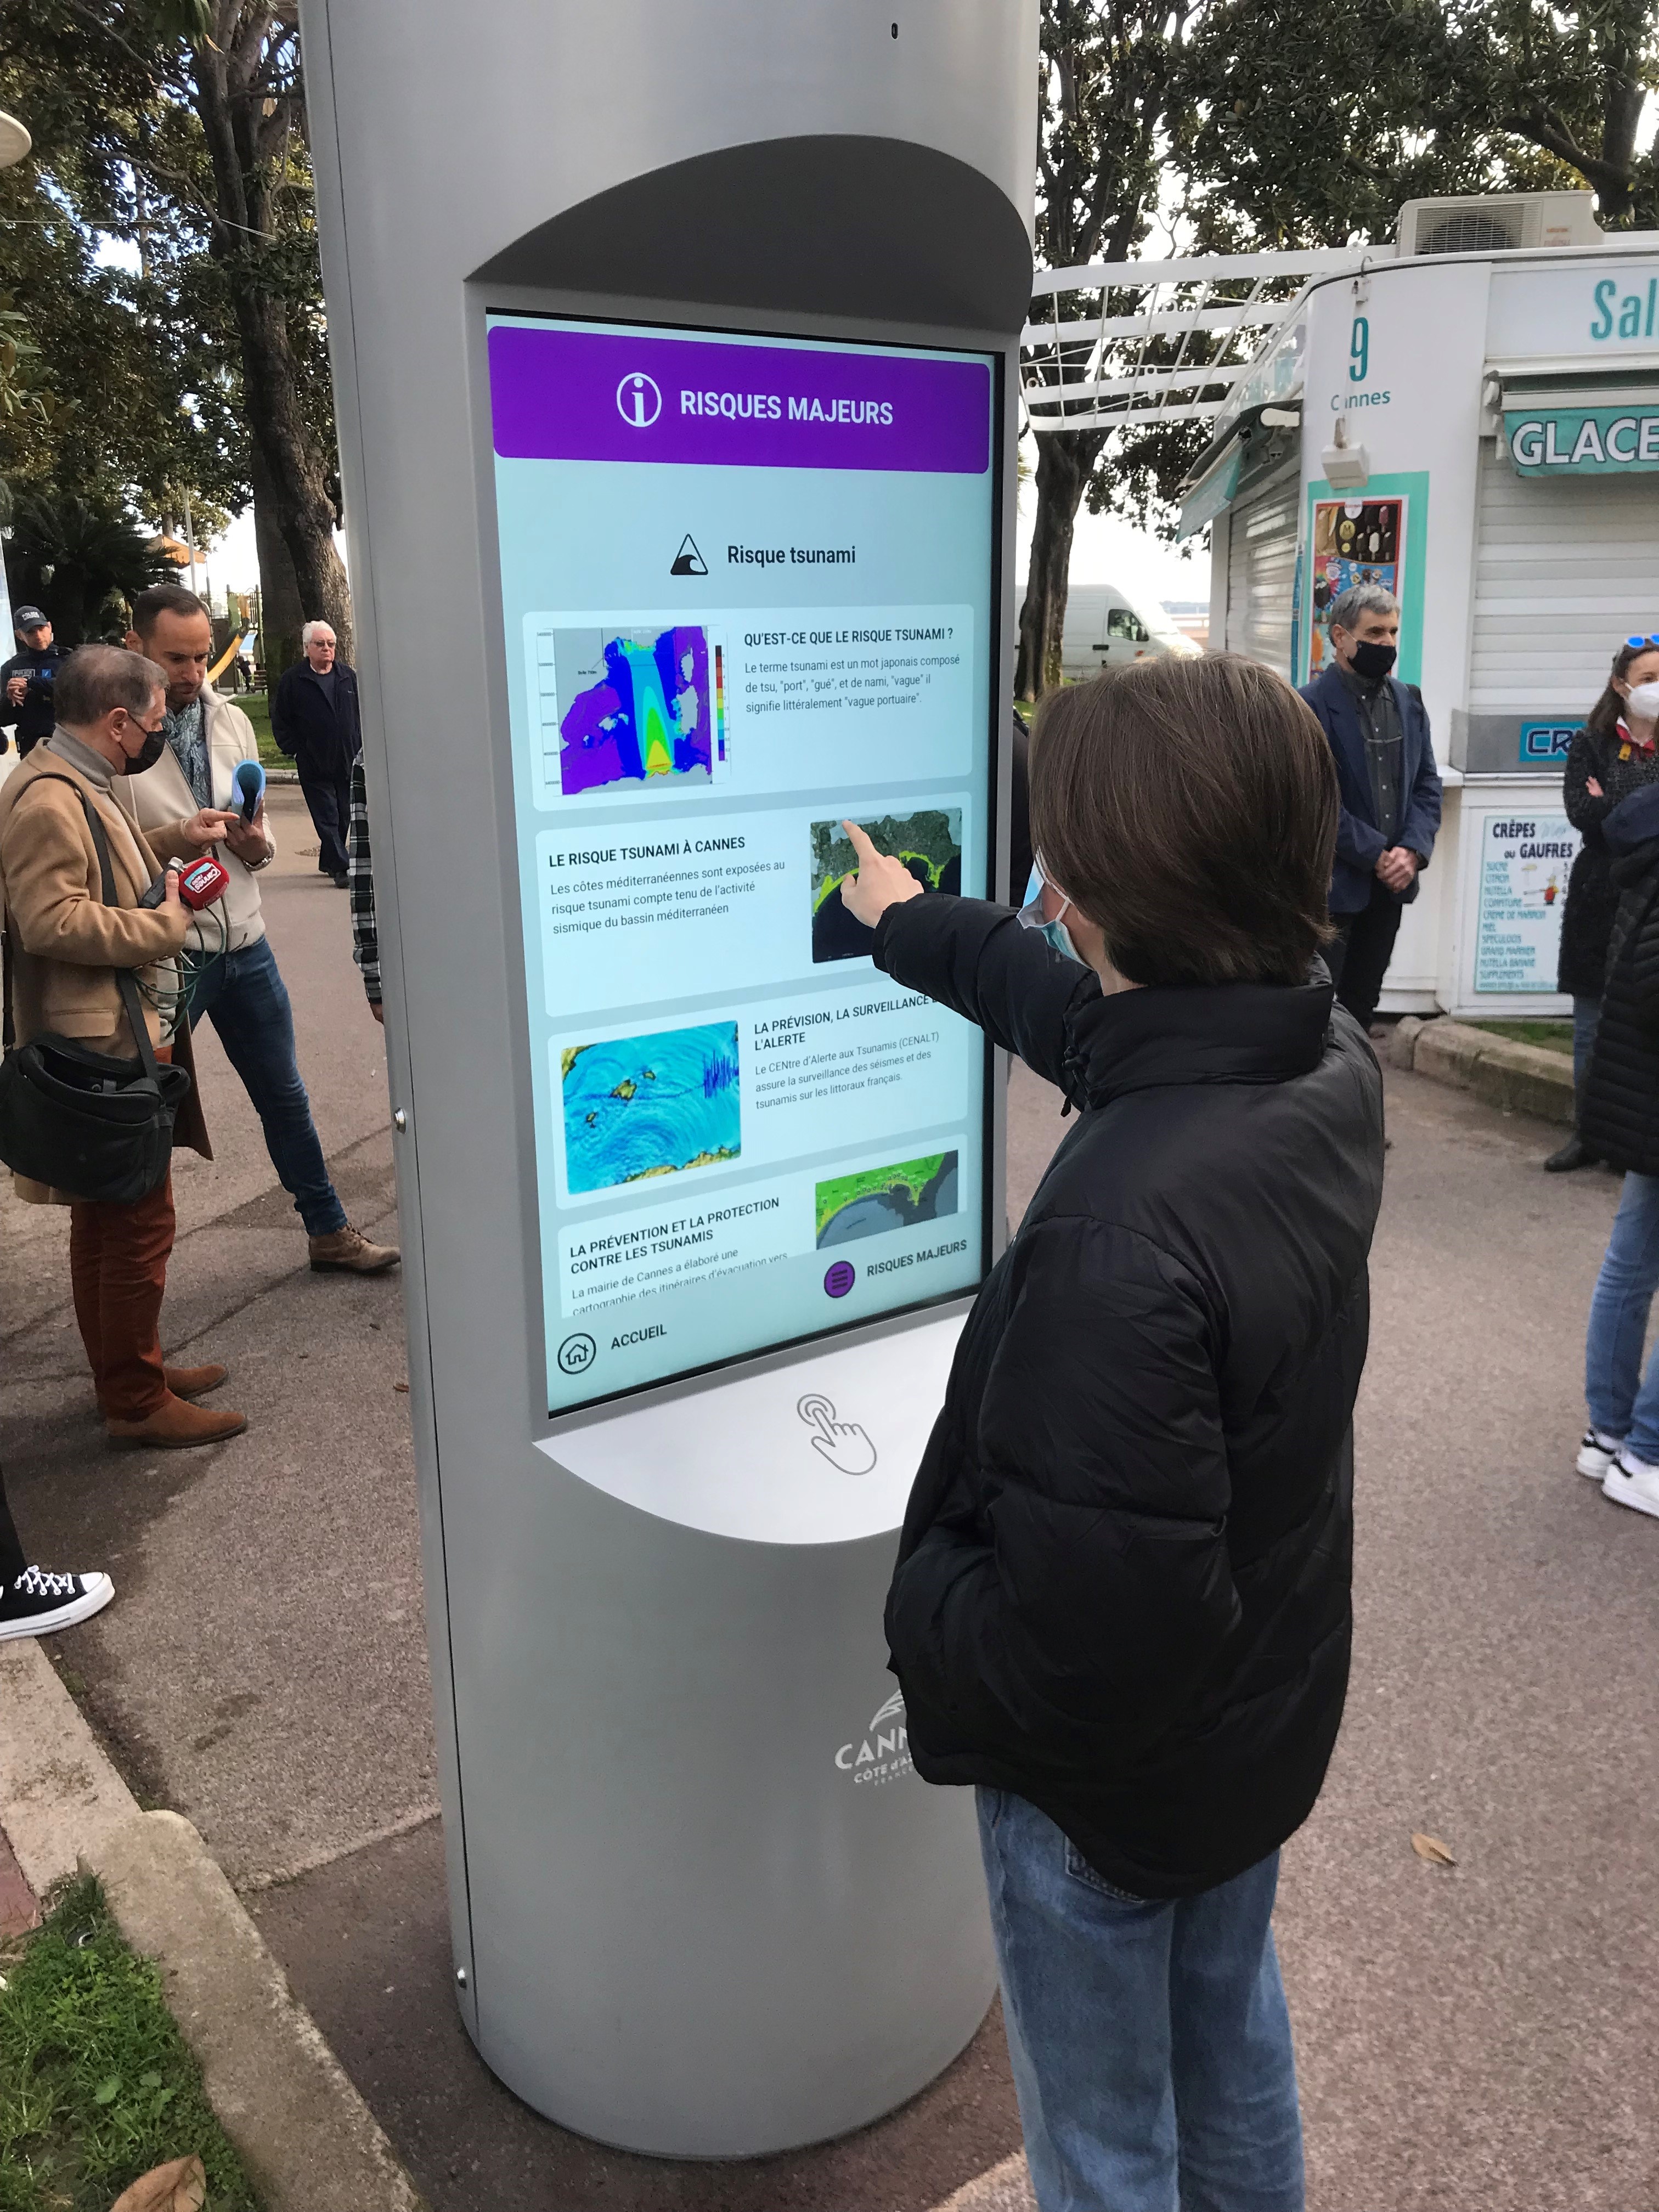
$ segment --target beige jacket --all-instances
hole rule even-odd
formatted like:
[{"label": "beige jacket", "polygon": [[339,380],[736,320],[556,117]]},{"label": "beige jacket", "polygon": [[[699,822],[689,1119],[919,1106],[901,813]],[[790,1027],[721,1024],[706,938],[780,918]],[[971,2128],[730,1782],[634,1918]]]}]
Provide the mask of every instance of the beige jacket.
[{"label": "beige jacket", "polygon": [[[137,902],[157,874],[157,861],[197,852],[183,837],[183,816],[139,838],[115,800],[41,744],[0,786],[0,919],[8,937],[14,1023],[18,1043],[49,1030],[114,1056],[131,1058],[137,1049],[116,981],[115,969],[130,969],[144,982],[182,947],[187,914],[182,908],[143,909]],[[98,854],[80,802],[70,785],[85,793],[106,830],[117,905],[103,904]],[[210,1154],[194,1090],[175,1123],[175,1141]],[[17,1178],[19,1196],[41,1201],[52,1195],[43,1187]],[[161,1016],[145,1002],[144,1010],[153,1043],[162,1042]],[[189,1066],[187,1030],[175,1040],[175,1060]],[[163,967],[159,981],[173,981],[173,971]]]},{"label": "beige jacket", "polygon": [[[167,746],[155,766],[138,776],[118,779],[115,789],[119,805],[146,835],[194,813],[198,804],[171,746]],[[256,734],[245,712],[205,685],[203,693],[213,806],[234,811],[238,803],[232,778],[238,763],[258,758]],[[266,933],[257,876],[223,843],[213,849],[231,878],[217,912],[222,912],[228,951],[235,951],[262,939]],[[192,951],[211,954],[219,949],[219,932],[215,921],[192,920],[189,927]],[[263,828],[268,848],[274,855],[275,841],[268,817]]]}]

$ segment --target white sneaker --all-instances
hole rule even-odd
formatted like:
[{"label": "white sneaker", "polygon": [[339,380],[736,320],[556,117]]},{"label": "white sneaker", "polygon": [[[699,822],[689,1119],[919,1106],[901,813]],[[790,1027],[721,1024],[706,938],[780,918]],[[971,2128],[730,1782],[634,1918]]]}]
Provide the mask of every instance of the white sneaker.
[{"label": "white sneaker", "polygon": [[1602,1480],[1603,1494],[1612,1500],[1659,1519],[1659,1468],[1630,1456],[1623,1449]]},{"label": "white sneaker", "polygon": [[1593,1480],[1601,1482],[1616,1461],[1620,1446],[1619,1441],[1606,1441],[1592,1426],[1585,1431],[1575,1463],[1577,1471]]}]

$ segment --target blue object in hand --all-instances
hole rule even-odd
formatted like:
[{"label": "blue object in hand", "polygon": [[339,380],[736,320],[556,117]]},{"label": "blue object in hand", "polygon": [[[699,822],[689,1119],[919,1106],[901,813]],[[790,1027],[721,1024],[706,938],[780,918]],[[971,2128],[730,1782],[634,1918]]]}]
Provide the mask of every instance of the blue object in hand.
[{"label": "blue object in hand", "polygon": [[245,760],[238,764],[234,772],[233,781],[244,822],[251,825],[264,793],[266,779],[263,767],[257,760]]}]

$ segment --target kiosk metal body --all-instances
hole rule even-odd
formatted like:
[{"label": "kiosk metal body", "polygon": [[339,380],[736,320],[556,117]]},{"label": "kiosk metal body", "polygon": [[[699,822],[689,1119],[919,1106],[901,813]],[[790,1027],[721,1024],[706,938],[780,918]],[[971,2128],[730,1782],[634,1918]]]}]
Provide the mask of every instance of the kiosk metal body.
[{"label": "kiosk metal body", "polygon": [[[781,1256],[773,1349],[753,1315],[726,1356],[604,1372],[607,1322],[561,1277],[586,1192],[568,1095],[586,1034],[554,1025],[572,967],[526,902],[574,851],[558,825],[623,818],[566,780],[532,805],[521,730],[536,682],[536,622],[518,610],[509,507],[520,500],[528,561],[575,579],[573,508],[537,508],[538,485],[594,483],[586,459],[503,460],[506,355],[570,343],[586,361],[629,330],[658,349],[718,341],[760,372],[854,375],[886,392],[915,349],[916,374],[991,395],[983,476],[868,481],[925,553],[927,498],[981,501],[985,573],[974,587],[975,761],[957,800],[933,806],[970,890],[1006,872],[1006,769],[995,702],[1010,697],[1016,347],[1029,294],[1036,58],[1036,0],[659,3],[495,0],[466,21],[402,0],[304,0],[303,33],[348,515],[399,1186],[414,1421],[459,2002],[481,2055],[516,2094],[566,2126],[656,2154],[742,2156],[821,2138],[868,2121],[922,2087],[975,2033],[994,1986],[971,1802],[912,1773],[880,1620],[906,1492],[938,1407],[965,1298],[1002,1240],[1000,1065],[950,1043],[982,1117],[956,1152],[929,1133],[930,1203],[965,1224],[945,1289],[908,1300],[867,1265]],[[730,847],[778,807],[739,788],[762,750],[754,637],[728,581],[702,583],[670,544],[641,623],[658,619],[657,663],[629,633],[599,641],[616,667],[668,669],[668,750],[617,801],[665,846],[717,786],[704,653],[724,648],[736,747]],[[744,993],[729,1023],[713,975],[678,1027],[593,1046],[708,1051],[703,1031],[741,1030],[745,1084],[763,1029],[797,1019]],[[543,628],[562,724],[585,608],[623,609],[597,550],[591,602],[573,582]],[[731,1188],[763,1117],[751,1089],[743,1132],[622,1193]],[[775,485],[856,516],[861,479],[824,475],[807,447]],[[686,1339],[751,1293],[715,1277],[678,1293]],[[623,568],[630,515],[656,528],[653,482],[636,472],[615,511]],[[801,986],[873,1023],[911,1016],[858,1003],[828,969]],[[934,1265],[945,1243],[910,1228],[883,1247]],[[811,1328],[789,1318],[820,1273],[830,1301]],[[638,376],[617,403],[624,426],[651,427]],[[733,1049],[703,1061],[703,1098],[717,1105]],[[603,1093],[607,1115],[659,1074],[653,1064]],[[904,684],[892,624],[872,683]],[[833,757],[803,811],[833,815]],[[816,1184],[822,1221],[858,1179]],[[884,521],[859,556],[881,584]],[[862,620],[848,583],[823,621]],[[949,607],[902,634],[942,637]]]}]

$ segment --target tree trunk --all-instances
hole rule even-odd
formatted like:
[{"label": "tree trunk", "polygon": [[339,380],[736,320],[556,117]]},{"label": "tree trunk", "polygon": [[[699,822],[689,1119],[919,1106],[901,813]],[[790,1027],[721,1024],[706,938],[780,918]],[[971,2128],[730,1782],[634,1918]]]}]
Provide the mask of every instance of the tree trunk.
[{"label": "tree trunk", "polygon": [[1036,504],[1026,592],[1019,618],[1016,690],[1021,700],[1036,699],[1061,682],[1061,639],[1068,592],[1068,571],[1076,518],[1097,459],[1108,434],[1100,430],[1047,433],[1037,438]]},{"label": "tree trunk", "polygon": [[244,402],[252,438],[262,458],[270,490],[264,507],[288,550],[305,619],[325,619],[336,631],[341,659],[352,659],[351,595],[333,539],[335,513],[329,490],[327,460],[306,417],[283,294],[263,264],[272,220],[266,166],[258,138],[262,106],[249,81],[272,11],[252,0],[238,23],[236,8],[221,10],[222,38],[198,50],[195,66],[196,104],[212,167],[215,197],[212,252],[227,277],[241,355]]},{"label": "tree trunk", "polygon": [[261,641],[268,682],[272,690],[278,677],[301,656],[301,631],[306,617],[298,581],[287,544],[275,519],[273,492],[262,448],[256,441],[249,455],[261,592]]}]

